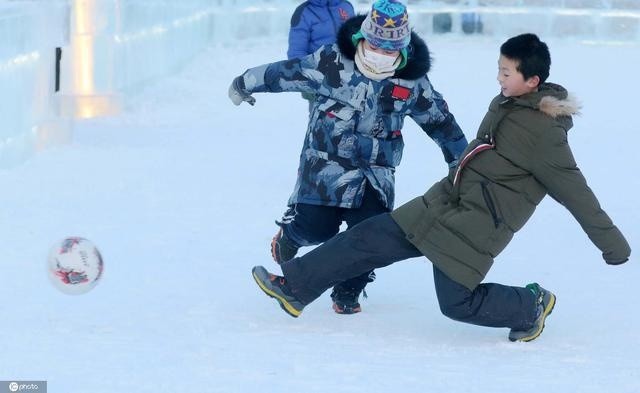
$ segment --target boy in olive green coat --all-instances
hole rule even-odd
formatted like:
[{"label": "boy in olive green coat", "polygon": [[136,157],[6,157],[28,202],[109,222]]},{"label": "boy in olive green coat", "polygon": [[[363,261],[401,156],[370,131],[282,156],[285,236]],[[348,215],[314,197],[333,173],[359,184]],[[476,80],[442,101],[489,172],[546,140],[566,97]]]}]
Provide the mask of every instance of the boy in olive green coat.
[{"label": "boy in olive green coat", "polygon": [[549,74],[551,60],[547,45],[532,34],[523,34],[507,40],[500,48],[498,79],[502,91],[491,103],[477,135],[464,152],[455,171],[432,187],[423,195],[412,200],[390,213],[372,218],[335,237],[304,256],[280,265],[285,277],[273,275],[260,266],[253,268],[253,277],[263,292],[277,300],[285,311],[296,318],[308,304],[335,283],[404,259],[424,255],[433,263],[435,287],[441,311],[452,319],[484,326],[510,328],[509,339],[513,341],[529,341],[538,337],[557,300],[554,294],[535,283],[520,287],[482,282],[497,256],[524,225],[545,195],[549,194],[571,212],[591,240],[601,251],[606,264],[617,265],[626,262],[630,255],[630,245],[602,208],[575,162],[567,141],[567,132],[572,126],[572,116],[578,112],[578,106],[563,87],[545,82]]}]

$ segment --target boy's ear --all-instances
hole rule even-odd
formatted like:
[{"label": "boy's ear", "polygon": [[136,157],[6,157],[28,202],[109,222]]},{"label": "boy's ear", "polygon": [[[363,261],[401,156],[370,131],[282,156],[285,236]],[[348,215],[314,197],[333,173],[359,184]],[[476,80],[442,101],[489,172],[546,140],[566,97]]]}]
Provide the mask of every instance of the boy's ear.
[{"label": "boy's ear", "polygon": [[536,75],[534,75],[525,81],[526,85],[530,87],[531,88],[537,88],[540,83],[540,77]]}]

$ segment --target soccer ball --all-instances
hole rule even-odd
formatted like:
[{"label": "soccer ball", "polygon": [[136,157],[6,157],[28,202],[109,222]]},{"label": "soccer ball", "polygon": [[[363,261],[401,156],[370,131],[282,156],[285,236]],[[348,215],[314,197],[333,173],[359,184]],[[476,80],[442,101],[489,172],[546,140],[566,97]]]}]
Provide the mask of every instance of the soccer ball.
[{"label": "soccer ball", "polygon": [[68,237],[54,244],[49,253],[47,262],[48,266],[49,276],[54,286],[63,293],[73,295],[77,295],[86,293],[95,287],[101,278],[103,270],[103,260],[98,250],[89,240],[79,237]]}]

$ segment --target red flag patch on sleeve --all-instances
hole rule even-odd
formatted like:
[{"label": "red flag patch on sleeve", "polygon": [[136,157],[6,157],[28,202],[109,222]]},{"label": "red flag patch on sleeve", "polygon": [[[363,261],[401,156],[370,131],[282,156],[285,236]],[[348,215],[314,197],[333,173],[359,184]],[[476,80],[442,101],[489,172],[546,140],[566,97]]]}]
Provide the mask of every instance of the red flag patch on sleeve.
[{"label": "red flag patch on sleeve", "polygon": [[411,90],[405,87],[397,85],[394,85],[393,90],[392,88],[391,96],[395,99],[405,101],[409,98],[411,94]]}]

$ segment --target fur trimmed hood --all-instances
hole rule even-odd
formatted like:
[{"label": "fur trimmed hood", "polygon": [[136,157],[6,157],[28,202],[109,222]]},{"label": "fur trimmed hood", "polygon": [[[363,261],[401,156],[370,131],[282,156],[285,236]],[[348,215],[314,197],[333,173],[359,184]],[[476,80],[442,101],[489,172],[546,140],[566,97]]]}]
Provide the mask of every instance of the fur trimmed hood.
[{"label": "fur trimmed hood", "polygon": [[565,116],[580,115],[581,104],[573,94],[567,94],[566,98],[561,99],[551,96],[546,96],[542,97],[538,105],[540,111],[554,118]]},{"label": "fur trimmed hood", "polygon": [[530,107],[539,111],[551,117],[557,121],[568,131],[573,125],[572,116],[580,114],[581,104],[576,97],[568,93],[566,89],[560,85],[546,82],[540,85],[538,91],[516,98],[514,101],[520,105]]},{"label": "fur trimmed hood", "polygon": [[543,83],[536,92],[528,94],[517,99],[515,101],[534,108],[554,118],[566,116],[580,115],[581,103],[562,86],[554,83]]},{"label": "fur trimmed hood", "polygon": [[[408,58],[406,66],[395,73],[393,77],[409,80],[415,80],[424,76],[429,72],[431,65],[431,57],[426,43],[412,30],[410,43],[407,49]],[[367,15],[358,15],[347,20],[340,28],[337,35],[337,43],[342,55],[351,60],[355,58],[356,49],[352,42],[351,36],[359,31],[362,23]]]}]

